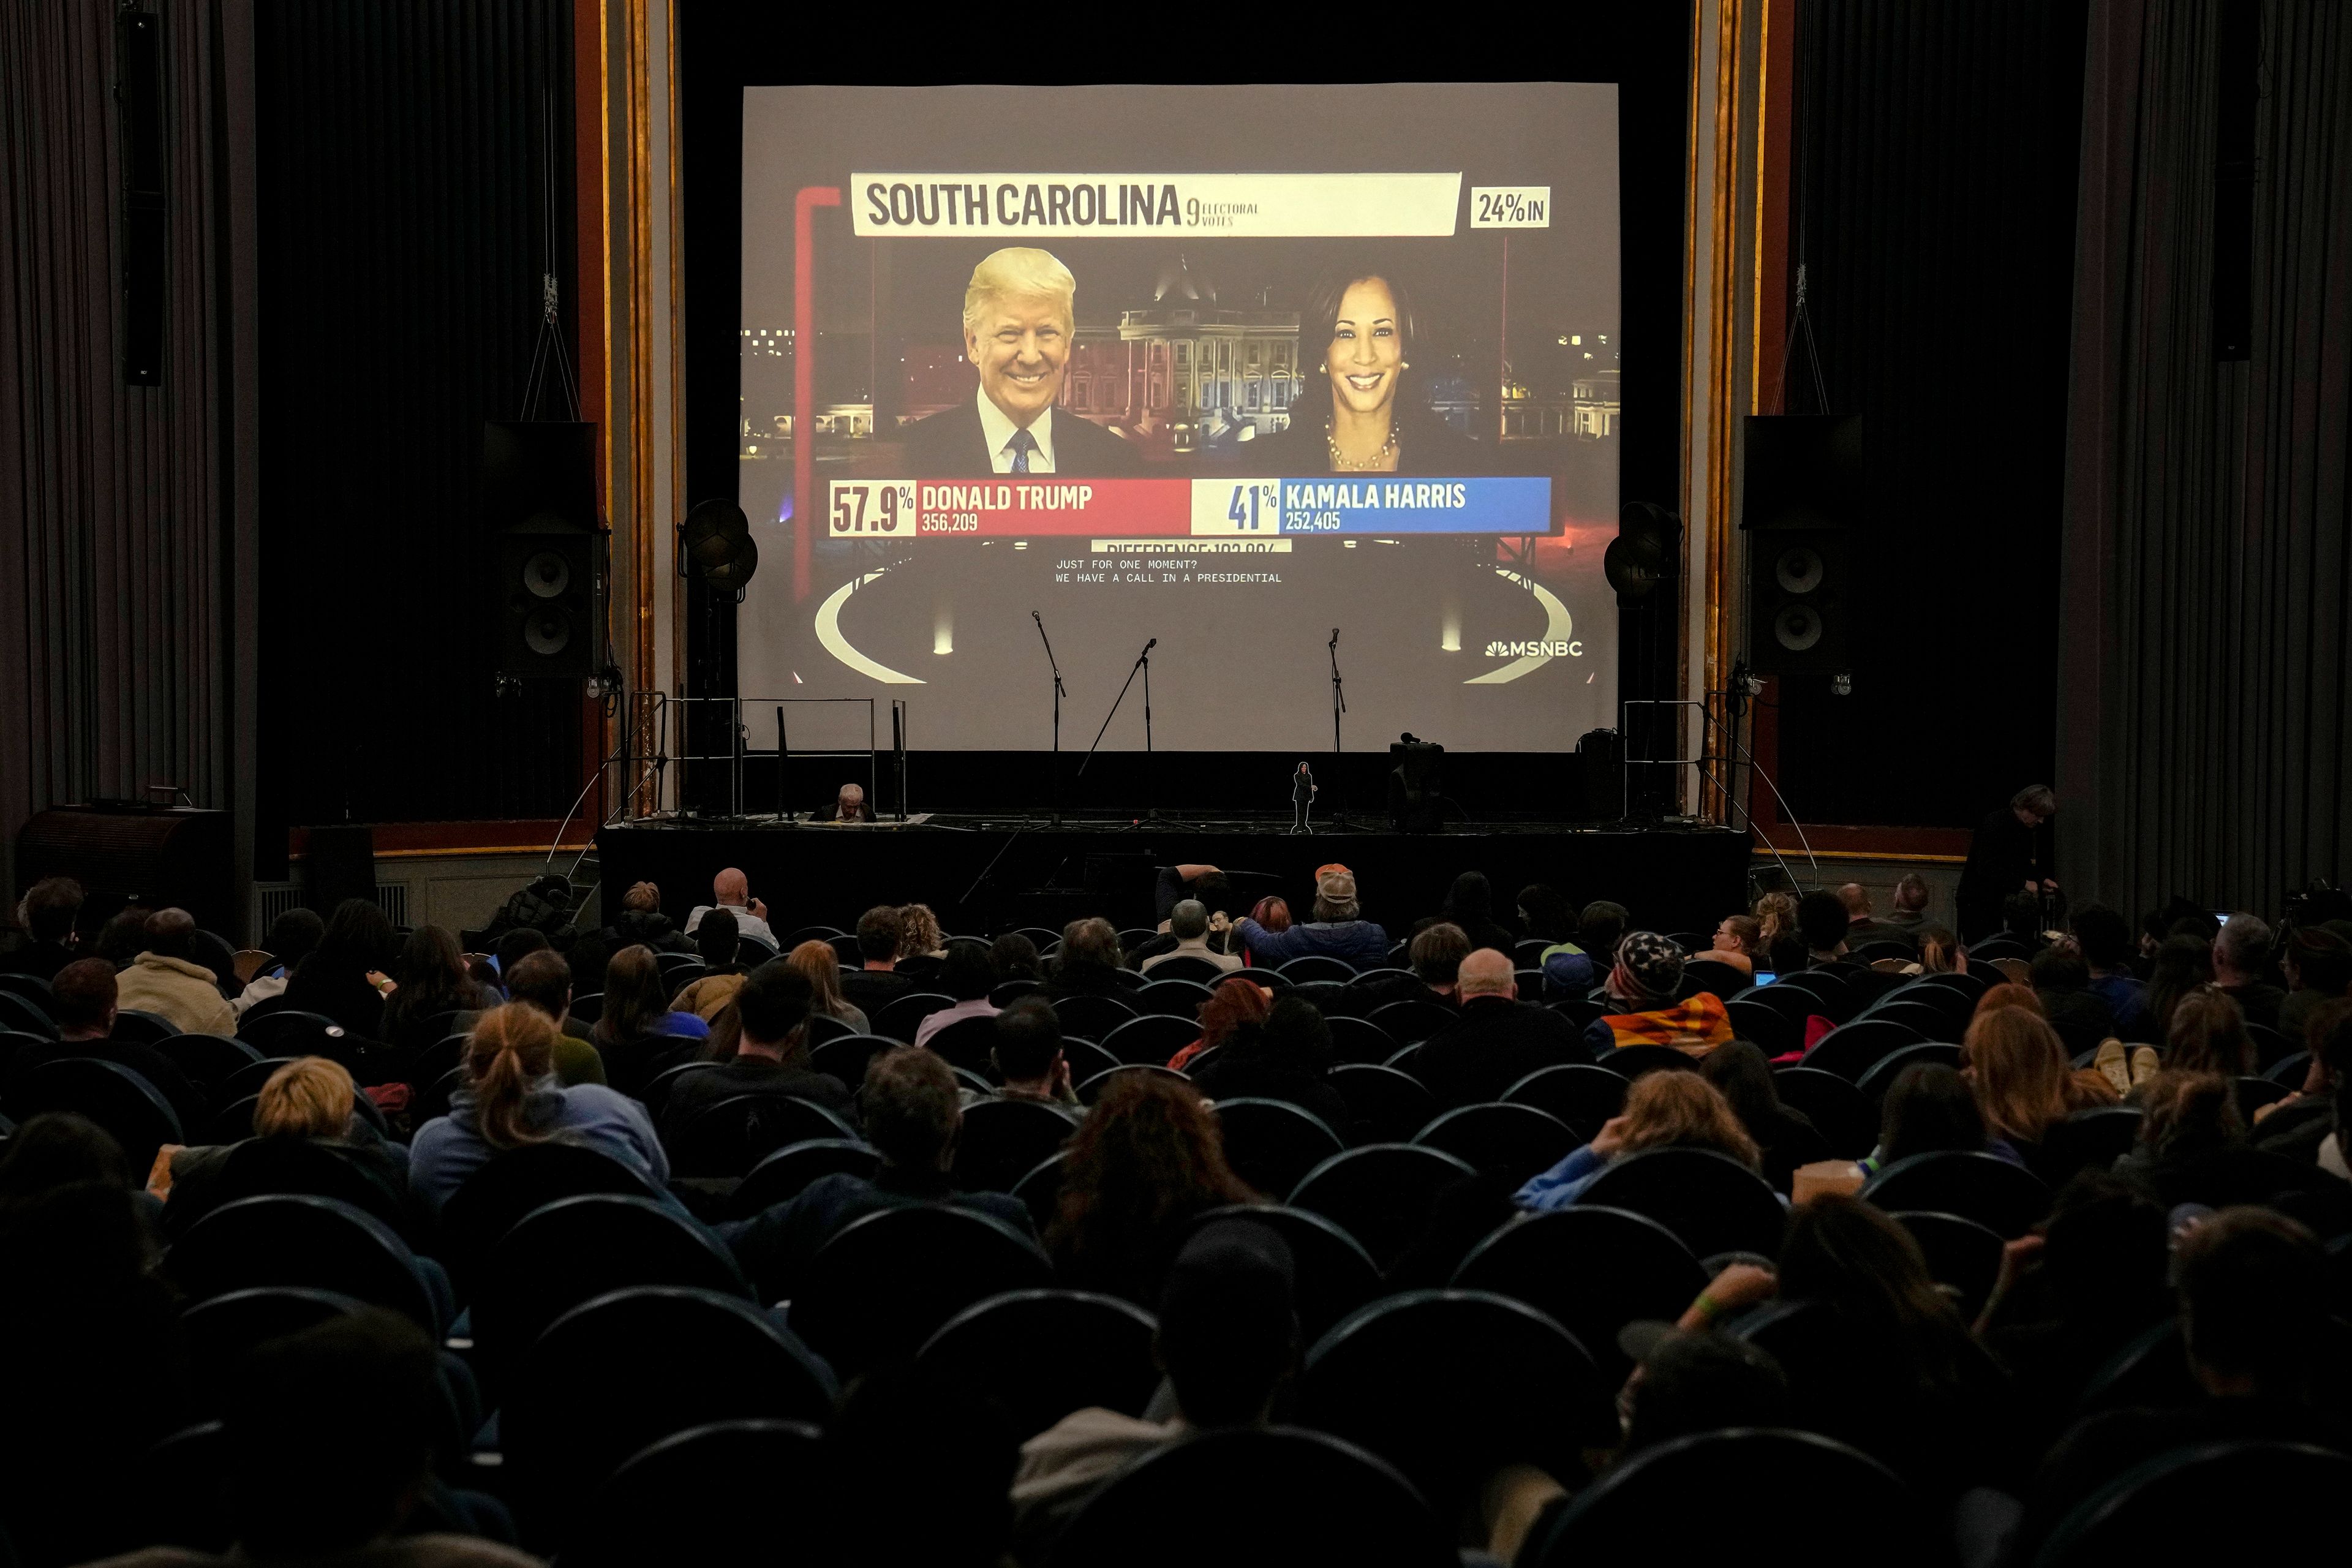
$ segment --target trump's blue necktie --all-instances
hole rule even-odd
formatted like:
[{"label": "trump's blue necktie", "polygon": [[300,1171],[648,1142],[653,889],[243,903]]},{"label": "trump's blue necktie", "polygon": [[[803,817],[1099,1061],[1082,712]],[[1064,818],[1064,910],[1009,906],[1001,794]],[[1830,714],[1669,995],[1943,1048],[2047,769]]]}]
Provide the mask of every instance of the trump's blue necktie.
[{"label": "trump's blue necktie", "polygon": [[1009,471],[1017,474],[1031,473],[1030,454],[1038,448],[1038,442],[1032,433],[1026,428],[1016,430],[1006,443],[1006,448],[1013,454]]}]

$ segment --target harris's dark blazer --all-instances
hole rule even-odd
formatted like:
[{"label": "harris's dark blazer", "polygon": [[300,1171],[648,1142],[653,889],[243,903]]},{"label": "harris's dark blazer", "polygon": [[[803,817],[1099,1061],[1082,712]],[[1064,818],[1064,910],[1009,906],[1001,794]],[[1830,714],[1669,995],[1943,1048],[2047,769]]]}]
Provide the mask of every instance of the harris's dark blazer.
[{"label": "harris's dark blazer", "polygon": [[[1397,474],[1441,477],[1477,476],[1496,472],[1497,460],[1492,443],[1480,441],[1417,409],[1401,410]],[[1290,478],[1331,472],[1325,423],[1328,402],[1317,405],[1313,389],[1294,407],[1292,422],[1282,431],[1258,437],[1237,448],[1235,460],[1249,473]]]},{"label": "harris's dark blazer", "polygon": [[[996,472],[975,400],[970,399],[906,426],[899,436],[900,466],[908,477],[916,479],[983,477]],[[1125,477],[1140,471],[1140,456],[1126,439],[1067,409],[1055,408],[1052,425],[1055,475],[1068,477]]]}]

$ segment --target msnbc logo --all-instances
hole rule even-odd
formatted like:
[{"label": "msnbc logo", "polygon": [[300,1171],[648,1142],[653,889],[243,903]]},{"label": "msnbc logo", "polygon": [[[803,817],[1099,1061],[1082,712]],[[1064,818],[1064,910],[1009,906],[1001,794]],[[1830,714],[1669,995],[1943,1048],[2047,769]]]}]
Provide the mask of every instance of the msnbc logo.
[{"label": "msnbc logo", "polygon": [[1581,657],[1581,640],[1537,640],[1533,641],[1489,641],[1485,647],[1486,657],[1500,658]]}]

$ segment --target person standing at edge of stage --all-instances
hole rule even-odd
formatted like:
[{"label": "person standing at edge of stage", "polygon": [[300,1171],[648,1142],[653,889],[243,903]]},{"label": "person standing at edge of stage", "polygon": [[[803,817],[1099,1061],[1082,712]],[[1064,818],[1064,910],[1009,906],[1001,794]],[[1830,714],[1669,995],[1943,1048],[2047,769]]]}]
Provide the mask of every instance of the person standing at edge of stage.
[{"label": "person standing at edge of stage", "polygon": [[2019,791],[2007,806],[1990,814],[1975,830],[1955,899],[1961,939],[1970,942],[2001,930],[2004,900],[2021,890],[2041,900],[2057,891],[2050,825],[2058,806],[2053,791],[2047,784],[2033,784]]},{"label": "person standing at edge of stage", "polygon": [[1309,811],[1312,798],[1319,791],[1307,763],[1301,759],[1291,780],[1294,817],[1291,834],[1301,834],[1309,831]]}]

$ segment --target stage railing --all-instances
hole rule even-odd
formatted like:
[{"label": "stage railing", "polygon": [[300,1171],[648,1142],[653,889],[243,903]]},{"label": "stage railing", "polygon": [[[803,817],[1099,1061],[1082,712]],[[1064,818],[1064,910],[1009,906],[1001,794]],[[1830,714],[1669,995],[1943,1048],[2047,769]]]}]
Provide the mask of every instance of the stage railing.
[{"label": "stage railing", "polygon": [[[878,812],[883,763],[877,698],[675,697],[660,692],[631,693],[624,749],[605,761],[606,799],[616,803],[606,822],[681,817],[793,819],[794,763],[863,759],[866,800]],[[792,745],[788,709],[859,705],[866,708],[867,744],[864,749]],[[906,744],[908,729],[908,704],[893,699],[891,762],[895,785],[894,814],[903,821],[908,808]],[[776,771],[772,811],[753,812],[747,795],[746,763],[772,763]],[[775,712],[777,744],[772,749],[747,745],[746,715],[765,710]],[[830,798],[838,784],[806,799]],[[712,784],[704,770],[714,770],[719,782]]]}]

